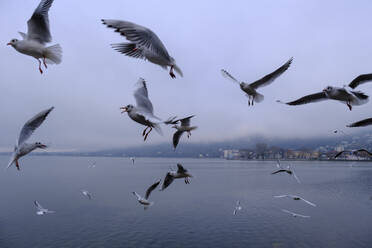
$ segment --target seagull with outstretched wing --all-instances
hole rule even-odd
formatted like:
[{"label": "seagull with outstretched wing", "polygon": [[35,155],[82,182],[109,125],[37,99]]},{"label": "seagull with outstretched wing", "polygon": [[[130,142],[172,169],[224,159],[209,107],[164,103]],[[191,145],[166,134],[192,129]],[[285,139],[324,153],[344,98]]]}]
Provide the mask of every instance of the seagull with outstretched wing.
[{"label": "seagull with outstretched wing", "polygon": [[176,123],[180,122],[181,123],[179,126],[175,124],[175,125],[171,126],[177,130],[174,134],[173,137],[173,146],[175,150],[177,146],[181,137],[184,132],[187,132],[187,137],[188,139],[191,135],[191,131],[197,129],[197,127],[195,126],[191,126],[190,124],[191,118],[192,118],[196,115],[193,115],[188,117],[176,120],[173,120],[172,123]]},{"label": "seagull with outstretched wing", "polygon": [[362,149],[346,150],[341,151],[337,153],[334,157],[335,158],[339,157],[341,155],[346,152],[348,153],[352,153],[353,155],[358,156],[359,153],[366,154],[369,156],[372,156],[372,153],[367,150],[362,148]]},{"label": "seagull with outstretched wing", "polygon": [[365,104],[369,101],[369,96],[364,93],[360,91],[353,91],[359,85],[367,82],[372,80],[372,74],[364,74],[355,78],[348,86],[340,87],[328,86],[321,91],[313,94],[307,95],[296,100],[288,102],[283,102],[279,100],[277,102],[293,106],[301,105],[316,102],[328,100],[335,100],[346,104],[351,112],[353,106],[357,106]]},{"label": "seagull with outstretched wing", "polygon": [[174,171],[172,170],[167,173],[165,178],[163,182],[162,189],[160,190],[163,190],[169,186],[174,180],[175,179],[183,178],[185,179],[185,183],[188,184],[190,183],[188,178],[193,176],[179,163],[177,165],[177,171]]},{"label": "seagull with outstretched wing", "polygon": [[50,33],[48,12],[54,0],[41,0],[40,3],[27,23],[28,27],[27,34],[20,32],[18,33],[22,36],[22,40],[13,39],[7,44],[13,47],[17,51],[23,54],[31,56],[38,60],[40,73],[44,73],[41,67],[41,59],[46,69],[48,64],[59,64],[62,59],[62,47],[58,44],[51,46],[46,47],[45,44],[51,42],[52,38]]},{"label": "seagull with outstretched wing", "polygon": [[36,205],[37,210],[36,214],[38,215],[42,215],[46,214],[55,213],[55,211],[52,211],[47,209],[42,206],[41,205],[38,201],[35,200],[34,203],[35,207]]},{"label": "seagull with outstretched wing", "polygon": [[145,59],[166,69],[170,67],[169,73],[172,78],[176,77],[173,71],[173,68],[182,78],[183,74],[182,71],[177,65],[175,59],[168,54],[168,52],[163,44],[156,34],[151,30],[145,27],[131,22],[125,21],[116,20],[108,19],[102,19],[102,23],[106,25],[107,27],[112,28],[123,36],[131,42],[127,43],[120,43],[111,45],[115,50],[121,53],[134,58]]},{"label": "seagull with outstretched wing", "polygon": [[85,190],[81,190],[81,193],[85,196],[90,200],[92,199],[92,195],[89,191]]},{"label": "seagull with outstretched wing", "polygon": [[222,68],[221,72],[224,77],[239,85],[241,90],[246,93],[246,94],[248,98],[248,104],[249,106],[253,106],[254,102],[258,103],[264,100],[264,96],[256,91],[258,88],[266,86],[270,84],[277,78],[285,72],[290,66],[292,62],[293,58],[290,58],[286,63],[273,72],[254,82],[250,84],[243,82],[239,81],[228,72]]},{"label": "seagull with outstretched wing", "polygon": [[143,197],[137,193],[136,192],[132,192],[137,198],[138,202],[143,205],[145,210],[150,206],[151,206],[155,203],[154,202],[150,202],[148,199],[152,191],[160,184],[161,180],[159,180],[153,184],[147,189],[145,197]]},{"label": "seagull with outstretched wing", "polygon": [[14,148],[14,150],[10,161],[6,168],[9,168],[14,162],[18,170],[20,170],[19,161],[18,161],[21,157],[26,155],[38,148],[43,149],[47,148],[47,146],[39,142],[31,143],[32,144],[26,143],[26,142],[34,132],[44,121],[49,114],[54,108],[54,107],[49,108],[49,109],[42,111],[36,115],[26,122],[21,130],[17,143]]},{"label": "seagull with outstretched wing", "polygon": [[311,216],[308,216],[300,214],[295,213],[285,209],[282,209],[282,211],[291,215],[294,217],[311,218],[309,217]]},{"label": "seagull with outstretched wing", "polygon": [[233,215],[236,215],[238,211],[242,210],[242,207],[239,200],[236,202],[236,205],[234,211],[233,210]]},{"label": "seagull with outstretched wing", "polygon": [[[137,83],[137,89],[135,90],[134,95],[136,102],[136,107],[130,104],[124,107],[121,107],[122,113],[127,112],[129,117],[134,121],[143,125],[146,127],[142,133],[143,138],[144,136],[144,141],[146,140],[149,134],[153,128],[160,134],[162,134],[159,124],[160,119],[153,114],[153,106],[148,96],[148,91],[147,87],[146,82],[143,78],[140,78]],[[151,129],[148,132],[147,129]]]}]

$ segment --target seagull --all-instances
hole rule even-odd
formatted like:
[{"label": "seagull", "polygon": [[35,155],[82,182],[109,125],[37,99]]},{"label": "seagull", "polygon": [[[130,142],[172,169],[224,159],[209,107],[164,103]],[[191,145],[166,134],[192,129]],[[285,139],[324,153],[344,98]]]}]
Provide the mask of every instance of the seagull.
[{"label": "seagull", "polygon": [[176,64],[175,59],[168,54],[168,52],[162,42],[154,32],[147,28],[131,22],[118,20],[102,19],[102,23],[108,27],[116,30],[114,31],[119,33],[127,39],[130,43],[123,43],[111,44],[112,48],[121,53],[131,57],[148,60],[153,63],[158,65],[167,70],[168,66],[170,67],[169,73],[172,79],[176,77],[173,71],[173,68],[182,78],[183,74],[182,71]]},{"label": "seagull", "polygon": [[160,190],[163,190],[169,186],[173,181],[175,179],[181,178],[185,178],[185,183],[187,184],[191,183],[189,181],[189,177],[192,177],[192,175],[188,173],[188,172],[179,162],[177,165],[177,171],[174,171],[172,170],[166,174],[166,176],[163,182],[162,189]]},{"label": "seagull", "polygon": [[88,167],[91,168],[95,168],[96,166],[96,161],[92,162],[92,164]]},{"label": "seagull", "polygon": [[[182,119],[174,120],[170,123],[175,124],[175,125],[171,126],[177,130],[174,134],[173,137],[173,144],[175,150],[177,146],[181,137],[184,132],[187,132],[187,137],[189,138],[191,135],[191,131],[196,129],[198,127],[194,126],[190,126],[190,119],[194,117],[196,115],[193,115]],[[179,121],[180,122],[182,123],[178,126],[176,125]]]},{"label": "seagull", "polygon": [[357,122],[355,122],[351,124],[347,125],[347,127],[362,127],[372,125],[372,118],[368,118]]},{"label": "seagull", "polygon": [[55,211],[53,211],[46,209],[43,207],[35,200],[34,203],[35,207],[36,205],[37,210],[36,214],[38,215],[42,215],[46,214],[55,213]]},{"label": "seagull", "polygon": [[54,0],[41,0],[40,3],[27,23],[28,27],[27,33],[19,32],[23,40],[13,39],[6,45],[12,46],[15,50],[19,52],[33,57],[38,60],[39,66],[39,70],[42,75],[43,71],[41,67],[41,58],[46,69],[48,64],[57,64],[61,63],[62,59],[62,47],[58,44],[46,47],[45,44],[51,42],[52,38],[50,32],[49,23],[48,12]]},{"label": "seagull", "polygon": [[301,200],[310,205],[314,207],[316,207],[316,204],[313,203],[301,197],[294,195],[277,195],[279,196],[274,196],[275,198],[279,198],[288,197],[293,199],[294,200]]},{"label": "seagull", "polygon": [[[143,125],[146,126],[142,134],[145,142],[149,134],[153,128],[160,134],[163,134],[158,124],[160,119],[153,114],[153,106],[148,96],[148,92],[146,82],[143,78],[140,78],[137,83],[137,88],[134,93],[135,98],[137,106],[134,106],[130,104],[124,107],[121,107],[122,113],[127,112],[129,117],[134,121]],[[147,132],[148,127],[151,129]]]},{"label": "seagull", "polygon": [[234,208],[233,215],[236,215],[238,211],[242,210],[242,208],[240,204],[240,203],[239,199],[236,203],[235,210]]},{"label": "seagull", "polygon": [[148,201],[148,199],[152,191],[160,184],[161,180],[159,180],[148,188],[146,192],[145,198],[144,198],[137,193],[136,192],[132,192],[137,198],[138,202],[143,205],[144,205],[144,209],[145,211],[148,207],[153,205],[155,203],[153,202]]},{"label": "seagull", "polygon": [[347,152],[351,153],[356,156],[358,156],[358,153],[366,153],[370,156],[372,156],[372,153],[367,150],[362,148],[363,149],[360,149],[346,150],[340,151],[340,152],[336,154],[334,158],[337,158],[338,157],[345,152]]},{"label": "seagull", "polygon": [[354,91],[355,88],[360,85],[369,81],[372,81],[372,74],[362,74],[357,77],[347,86],[340,87],[328,86],[321,92],[305,96],[294,101],[288,102],[283,102],[279,100],[277,102],[289,105],[300,105],[315,102],[331,99],[329,100],[336,100],[345,103],[348,107],[351,112],[352,106],[356,106],[364,104],[369,101],[369,96],[364,93],[360,91]]},{"label": "seagull", "polygon": [[297,182],[300,183],[301,183],[299,179],[295,173],[293,169],[292,170],[290,165],[288,165],[286,169],[283,168],[279,160],[277,160],[277,164],[276,165],[278,168],[279,169],[275,171],[270,174],[284,173],[284,172],[290,175],[293,175]]},{"label": "seagull", "polygon": [[43,149],[47,148],[47,146],[39,142],[31,143],[33,144],[26,143],[26,142],[37,128],[40,126],[49,114],[54,108],[54,107],[49,108],[49,109],[42,111],[25,123],[19,135],[19,137],[16,145],[15,145],[13,153],[10,161],[7,167],[5,168],[9,168],[14,162],[18,170],[20,170],[19,162],[18,161],[21,157],[26,155],[34,150],[38,148]]},{"label": "seagull", "polygon": [[223,76],[240,85],[240,89],[245,92],[248,98],[248,106],[252,105],[253,107],[254,101],[258,103],[264,100],[264,96],[256,91],[258,88],[269,85],[270,84],[283,73],[289,68],[292,62],[293,58],[290,58],[286,63],[273,72],[254,82],[250,84],[248,84],[244,82],[240,82],[236,79],[228,72],[222,68],[221,72]]},{"label": "seagull", "polygon": [[135,162],[135,158],[134,157],[130,157],[130,159],[132,162],[133,165]]},{"label": "seagull", "polygon": [[294,217],[311,218],[309,217],[311,216],[307,216],[299,214],[289,211],[285,209],[280,209],[284,212],[290,214]]},{"label": "seagull", "polygon": [[91,193],[86,190],[81,190],[81,193],[85,196],[90,200],[92,199],[92,197]]}]

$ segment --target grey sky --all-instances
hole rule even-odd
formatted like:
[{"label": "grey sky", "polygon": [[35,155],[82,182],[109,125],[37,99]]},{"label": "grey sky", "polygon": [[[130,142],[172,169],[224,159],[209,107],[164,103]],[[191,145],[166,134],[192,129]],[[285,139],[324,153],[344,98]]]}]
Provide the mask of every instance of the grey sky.
[{"label": "grey sky", "polygon": [[[119,107],[135,102],[133,96],[134,84],[140,76],[146,79],[156,115],[164,119],[172,115],[184,116],[196,113],[193,123],[199,127],[188,142],[215,141],[259,134],[281,137],[303,137],[328,135],[330,130],[343,127],[348,123],[372,116],[371,103],[354,108],[352,112],[348,111],[346,105],[331,101],[294,107],[277,104],[275,100],[293,100],[303,95],[316,92],[328,85],[341,86],[348,83],[359,74],[372,73],[370,18],[372,1],[160,1],[140,2],[119,0],[89,1],[56,0],[49,12],[53,44],[60,43],[63,49],[63,60],[60,65],[50,66],[42,76],[38,71],[36,59],[20,54],[6,44],[11,38],[20,38],[17,31],[27,31],[26,22],[38,4],[38,0],[0,1],[1,40],[3,45],[0,49],[1,60],[0,105],[1,124],[0,135],[0,150],[11,149],[24,122],[38,112],[51,106],[56,106],[54,111],[31,139],[50,143],[54,149],[99,149],[143,144],[141,134],[143,127],[131,121],[127,115],[120,115]],[[154,64],[124,56],[110,48],[110,44],[126,40],[100,23],[101,18],[128,20],[150,28],[159,36],[184,73],[184,78],[171,79],[166,71]],[[265,101],[252,107],[247,107],[247,99],[237,86],[221,76],[220,69],[225,68],[240,80],[251,82],[274,70],[288,60],[292,55],[294,59],[292,66],[271,85],[259,90],[265,97]],[[152,132],[147,143],[171,142],[172,129],[163,126],[164,137]],[[358,89],[372,95],[372,84],[365,84]]]}]

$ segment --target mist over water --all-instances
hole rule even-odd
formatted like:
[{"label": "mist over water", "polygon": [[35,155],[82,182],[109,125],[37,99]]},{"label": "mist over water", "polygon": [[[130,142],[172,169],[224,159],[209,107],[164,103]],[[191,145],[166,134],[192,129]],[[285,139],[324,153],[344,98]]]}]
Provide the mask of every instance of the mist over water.
[{"label": "mist over water", "polygon": [[[372,168],[370,163],[357,163],[351,168],[348,162],[293,162],[296,173],[303,183],[298,184],[293,177],[286,175],[270,175],[275,169],[275,162],[269,161],[262,162],[230,161],[215,159],[187,159],[137,158],[134,166],[128,158],[49,157],[29,156],[22,159],[20,173],[14,167],[0,173],[0,193],[3,199],[0,205],[0,247],[181,247],[369,247],[372,241],[371,233],[372,221],[371,209],[372,205]],[[175,180],[163,193],[155,189],[149,198],[156,203],[145,212],[130,192],[135,191],[143,195],[148,187],[157,180],[164,177],[170,166],[174,166],[179,161],[194,176],[188,186],[181,180]],[[296,194],[317,204],[316,208],[301,202],[288,199],[275,199],[272,195]],[[57,213],[37,217],[33,203],[37,199],[42,205]],[[312,216],[308,219],[294,218],[280,211],[280,209],[287,209],[294,212]],[[240,200],[243,208],[236,216],[232,215],[237,200]],[[93,199],[89,200],[81,194],[80,189],[85,189],[93,194]],[[0,164],[6,164],[9,158],[5,156],[0,156]],[[95,160],[96,168],[88,168]]]}]

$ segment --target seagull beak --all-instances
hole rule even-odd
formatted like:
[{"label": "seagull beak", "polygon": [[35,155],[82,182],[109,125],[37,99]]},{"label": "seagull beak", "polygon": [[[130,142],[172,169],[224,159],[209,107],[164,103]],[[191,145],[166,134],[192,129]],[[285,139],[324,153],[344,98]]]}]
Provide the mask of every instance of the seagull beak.
[{"label": "seagull beak", "polygon": [[121,107],[119,108],[123,111],[120,113],[124,113],[128,111],[127,107]]},{"label": "seagull beak", "polygon": [[8,44],[7,42],[7,45],[11,45],[10,41]]},{"label": "seagull beak", "polygon": [[46,145],[42,144],[39,146],[39,148],[44,149],[48,148],[47,147]]}]

